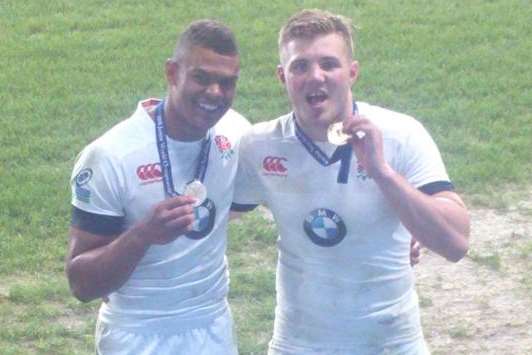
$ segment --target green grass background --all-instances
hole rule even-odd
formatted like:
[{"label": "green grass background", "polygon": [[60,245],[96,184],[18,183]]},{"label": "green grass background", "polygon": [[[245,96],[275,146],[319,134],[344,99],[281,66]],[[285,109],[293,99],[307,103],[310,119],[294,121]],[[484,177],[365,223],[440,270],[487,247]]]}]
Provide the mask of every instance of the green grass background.
[{"label": "green grass background", "polygon": [[[361,77],[354,88],[355,98],[411,114],[424,123],[438,143],[454,183],[470,202],[500,208],[530,187],[532,148],[532,25],[532,3],[526,0],[442,1],[415,0],[379,1],[242,1],[73,1],[1,0],[0,5],[0,235],[0,353],[5,354],[91,354],[96,303],[80,304],[69,295],[63,273],[70,210],[69,177],[76,154],[91,140],[134,111],[137,100],[165,94],[163,62],[171,55],[177,35],[191,20],[206,17],[220,19],[234,29],[241,47],[242,67],[235,108],[255,122],[273,118],[290,110],[282,88],[274,76],[277,59],[277,31],[290,14],[302,8],[317,7],[351,16],[356,26],[356,56],[361,66]],[[240,348],[243,354],[263,354],[271,333],[274,301],[275,230],[256,213],[231,228],[229,257],[231,264],[231,302],[237,324]]]}]

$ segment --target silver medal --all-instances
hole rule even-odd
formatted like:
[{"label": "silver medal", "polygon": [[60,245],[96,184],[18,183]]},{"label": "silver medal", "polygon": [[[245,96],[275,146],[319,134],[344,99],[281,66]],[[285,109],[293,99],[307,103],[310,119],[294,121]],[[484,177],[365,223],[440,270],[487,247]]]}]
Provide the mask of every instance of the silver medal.
[{"label": "silver medal", "polygon": [[200,206],[205,200],[207,196],[207,190],[205,186],[206,185],[203,185],[201,181],[197,180],[193,180],[186,185],[184,190],[183,195],[190,196],[192,196],[196,198],[196,202],[194,205],[194,207]]},{"label": "silver medal", "polygon": [[[327,134],[327,138],[329,142],[334,145],[342,145],[347,144],[351,136],[343,132],[343,122],[337,122],[332,124],[328,127]],[[363,139],[366,134],[364,131],[359,130],[359,131],[354,132],[358,139]]]},{"label": "silver medal", "polygon": [[342,131],[343,127],[343,123],[341,122],[337,122],[332,124],[328,127],[327,134],[327,138],[329,142],[330,143],[334,145],[342,145],[346,144],[351,137],[351,136],[346,134]]}]

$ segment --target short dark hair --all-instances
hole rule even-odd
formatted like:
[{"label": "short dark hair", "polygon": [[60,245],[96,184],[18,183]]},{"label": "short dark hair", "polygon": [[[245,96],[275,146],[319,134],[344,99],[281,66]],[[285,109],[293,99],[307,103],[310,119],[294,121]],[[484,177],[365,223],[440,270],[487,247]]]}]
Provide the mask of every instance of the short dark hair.
[{"label": "short dark hair", "polygon": [[286,23],[281,29],[279,35],[279,50],[281,51],[283,46],[294,39],[313,39],[319,36],[333,33],[337,33],[341,35],[348,49],[350,56],[353,52],[352,27],[351,21],[347,18],[343,16],[334,14],[327,11],[316,9],[307,9],[299,12],[290,17]]},{"label": "short dark hair", "polygon": [[204,48],[210,49],[219,54],[232,56],[238,54],[238,48],[234,34],[230,28],[223,24],[217,21],[208,19],[193,21],[184,31],[179,38],[174,52],[173,59],[179,59],[191,48],[196,46]]}]

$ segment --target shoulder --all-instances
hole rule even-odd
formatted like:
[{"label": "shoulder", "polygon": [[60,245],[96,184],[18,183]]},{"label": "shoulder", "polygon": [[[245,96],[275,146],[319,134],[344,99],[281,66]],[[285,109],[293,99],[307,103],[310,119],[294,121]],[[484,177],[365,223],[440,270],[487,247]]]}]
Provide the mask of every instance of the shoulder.
[{"label": "shoulder", "polygon": [[292,136],[294,136],[293,132],[293,128],[290,121],[291,114],[286,114],[275,119],[254,124],[246,133],[244,137],[245,141],[261,141],[268,140],[283,139]]},{"label": "shoulder", "polygon": [[233,141],[239,141],[244,132],[248,131],[251,125],[247,119],[242,115],[233,109],[229,109],[219,121],[214,128],[216,135],[223,135],[227,137]]},{"label": "shoulder", "polygon": [[243,115],[236,111],[232,109],[229,109],[220,120],[218,124],[219,125],[223,126],[228,124],[233,125],[239,125],[250,126],[249,122]]},{"label": "shoulder", "polygon": [[143,115],[137,110],[134,114],[118,123],[112,127],[85,147],[84,152],[90,152],[100,157],[105,156],[119,160],[127,156],[133,152],[146,149],[146,147],[155,144],[155,128],[153,122],[149,119],[147,115]]},{"label": "shoulder", "polygon": [[410,115],[405,114],[381,107],[362,102],[358,103],[358,105],[360,114],[368,119],[380,128],[383,134],[384,138],[402,141],[408,139],[408,137],[414,134],[426,133],[425,129],[419,121]]}]

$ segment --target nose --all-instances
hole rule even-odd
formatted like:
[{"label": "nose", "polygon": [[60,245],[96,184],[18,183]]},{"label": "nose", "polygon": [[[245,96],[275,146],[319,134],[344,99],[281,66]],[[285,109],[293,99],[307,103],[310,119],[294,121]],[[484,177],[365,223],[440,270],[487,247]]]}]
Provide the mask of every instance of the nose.
[{"label": "nose", "polygon": [[219,83],[215,82],[214,82],[212,83],[211,83],[207,86],[206,91],[207,94],[212,97],[219,97],[223,95],[221,87]]},{"label": "nose", "polygon": [[315,65],[312,65],[309,71],[309,78],[316,81],[323,82],[325,79],[325,73],[318,64],[313,64]]}]

